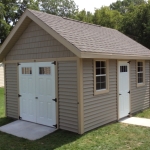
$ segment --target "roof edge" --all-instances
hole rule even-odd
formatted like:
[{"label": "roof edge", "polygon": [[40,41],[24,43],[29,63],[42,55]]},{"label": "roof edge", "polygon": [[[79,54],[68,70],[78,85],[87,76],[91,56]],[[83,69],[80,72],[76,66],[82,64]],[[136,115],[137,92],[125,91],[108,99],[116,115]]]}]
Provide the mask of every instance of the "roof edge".
[{"label": "roof edge", "polygon": [[150,56],[142,56],[130,55],[116,54],[112,54],[100,53],[86,52],[81,52],[81,58],[93,58],[97,59],[95,58],[100,59],[116,59],[121,60],[119,59],[124,60],[136,60],[134,59],[138,60],[136,59],[141,60],[150,60]]}]

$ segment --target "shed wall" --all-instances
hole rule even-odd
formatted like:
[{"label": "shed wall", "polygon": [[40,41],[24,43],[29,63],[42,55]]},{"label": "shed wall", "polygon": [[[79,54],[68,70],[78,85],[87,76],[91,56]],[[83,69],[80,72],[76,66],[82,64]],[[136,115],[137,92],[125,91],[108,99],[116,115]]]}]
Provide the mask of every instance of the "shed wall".
[{"label": "shed wall", "polygon": [[109,93],[102,94],[98,95],[94,95],[94,67],[93,60],[91,59],[83,59],[83,91],[84,111],[84,132],[88,131],[95,128],[113,121],[117,120],[117,61],[115,60],[109,60]]},{"label": "shed wall", "polygon": [[66,62],[58,62],[58,90],[59,108],[59,125],[60,129],[63,129],[68,130],[74,132],[78,132],[78,107],[77,100],[78,102],[77,84],[77,62],[75,61],[70,61]]},{"label": "shed wall", "polygon": [[150,106],[150,92],[149,85],[150,79],[149,81],[150,77],[150,65],[149,61],[145,61],[145,85],[140,87],[137,87],[137,80],[136,76],[137,78],[136,65],[136,61],[131,61],[130,64],[130,79],[131,83],[130,81],[131,89],[131,113],[134,113],[147,108]]},{"label": "shed wall", "polygon": [[17,87],[18,89],[17,85],[18,87],[17,82],[18,84],[17,79],[17,64],[6,64],[5,69],[6,75],[5,73],[6,85],[6,113],[8,117],[17,118],[18,118],[18,94]]},{"label": "shed wall", "polygon": [[4,69],[3,64],[0,63],[0,87],[4,87]]},{"label": "shed wall", "polygon": [[16,43],[8,54],[6,58],[6,60],[19,60],[36,59],[55,58],[66,57],[74,57],[75,55],[69,50],[60,43],[34,22],[31,22],[27,28]]}]

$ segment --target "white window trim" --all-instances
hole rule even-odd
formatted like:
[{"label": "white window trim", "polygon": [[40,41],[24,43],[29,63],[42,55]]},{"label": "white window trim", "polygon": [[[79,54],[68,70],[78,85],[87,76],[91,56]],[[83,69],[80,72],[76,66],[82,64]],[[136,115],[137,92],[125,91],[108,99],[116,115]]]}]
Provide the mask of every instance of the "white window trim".
[{"label": "white window trim", "polygon": [[[109,60],[101,59],[94,59],[94,63],[93,61],[94,65],[94,95],[102,94],[110,92],[109,91]],[[98,90],[96,90],[96,67],[95,62],[97,61],[105,61],[106,63],[106,74],[103,75],[102,76],[106,75],[104,76],[106,76],[106,89]],[[100,75],[97,76],[101,76],[102,75]]]},{"label": "white window trim", "polygon": [[[137,60],[136,63],[136,75],[137,87],[145,86],[145,61],[143,60]],[[143,83],[138,83],[138,62],[143,62]]]}]

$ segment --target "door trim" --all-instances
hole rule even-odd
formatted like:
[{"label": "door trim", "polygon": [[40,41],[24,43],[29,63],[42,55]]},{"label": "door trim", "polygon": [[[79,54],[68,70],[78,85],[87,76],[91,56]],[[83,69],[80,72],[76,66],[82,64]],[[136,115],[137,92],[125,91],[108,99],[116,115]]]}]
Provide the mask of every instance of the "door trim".
[{"label": "door trim", "polygon": [[[56,120],[57,128],[55,129],[59,129],[59,112],[58,114],[59,109],[57,108],[59,108],[58,101],[58,70],[57,72],[58,68],[58,64],[57,66],[58,62],[59,61],[56,61],[56,65],[54,67],[55,71],[54,69],[55,79],[55,97],[57,98],[56,109]],[[19,75],[19,65],[17,64],[16,63],[17,67],[16,65],[17,69],[17,75],[18,89],[18,95],[20,92],[20,86],[19,82],[20,84]],[[18,119],[19,121],[20,111],[20,97],[18,97]],[[19,62],[22,63],[37,63],[34,61],[35,62],[30,61],[32,62]],[[53,62],[51,61],[46,61],[49,62]],[[42,60],[41,62],[43,62]]]},{"label": "door trim", "polygon": [[129,99],[129,109],[131,114],[131,88],[130,79],[131,81],[130,76],[130,67],[131,61],[129,60],[117,60],[117,120],[120,120],[121,119],[119,115],[119,62],[123,61],[127,61],[130,62],[129,65],[129,70],[128,68],[129,72],[129,88],[130,92]]}]

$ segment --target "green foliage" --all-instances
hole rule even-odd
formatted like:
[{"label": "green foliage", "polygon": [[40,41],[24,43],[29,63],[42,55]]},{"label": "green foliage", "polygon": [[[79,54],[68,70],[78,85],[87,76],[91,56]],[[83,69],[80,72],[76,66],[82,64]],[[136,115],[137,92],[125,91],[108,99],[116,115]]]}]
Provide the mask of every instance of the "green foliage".
[{"label": "green foliage", "polygon": [[93,23],[93,14],[90,12],[85,10],[85,9],[81,11],[78,11],[75,18],[76,19],[80,21],[91,23]]},{"label": "green foliage", "polygon": [[123,18],[121,25],[121,31],[130,37],[134,39],[143,45],[149,48],[150,48],[150,41],[149,43],[150,35],[150,2],[146,3],[148,4],[143,4],[136,6],[130,6],[128,11]]},{"label": "green foliage", "polygon": [[40,5],[41,10],[44,12],[60,16],[70,17],[70,18],[74,17],[78,9],[78,8],[74,1],[72,0],[38,0]]},{"label": "green foliage", "polygon": [[119,29],[120,22],[122,18],[121,14],[117,11],[115,10],[110,10],[110,8],[108,7],[101,7],[100,9],[96,9],[93,17],[93,23],[96,24],[107,27],[117,29]]},{"label": "green foliage", "polygon": [[128,7],[132,5],[135,6],[140,5],[146,3],[145,0],[124,0],[120,1],[122,0],[117,0],[117,1],[111,4],[110,7],[111,10],[116,10],[120,12],[122,14],[126,13],[128,11]]}]

